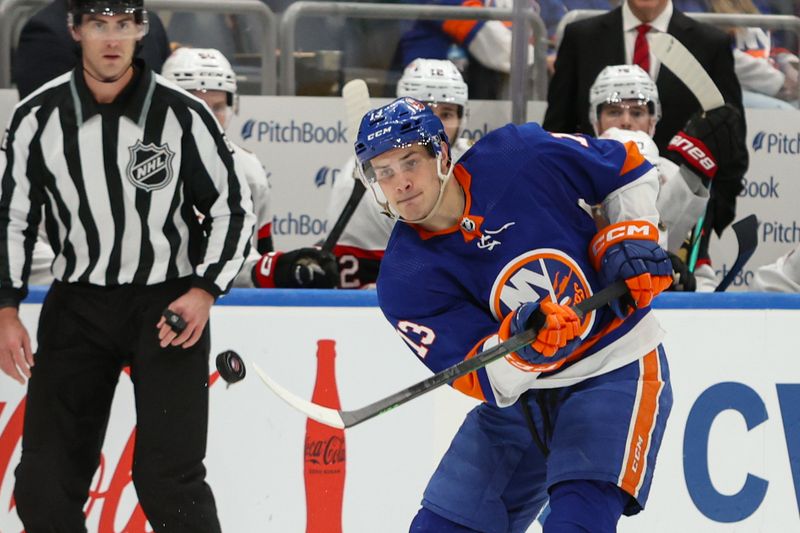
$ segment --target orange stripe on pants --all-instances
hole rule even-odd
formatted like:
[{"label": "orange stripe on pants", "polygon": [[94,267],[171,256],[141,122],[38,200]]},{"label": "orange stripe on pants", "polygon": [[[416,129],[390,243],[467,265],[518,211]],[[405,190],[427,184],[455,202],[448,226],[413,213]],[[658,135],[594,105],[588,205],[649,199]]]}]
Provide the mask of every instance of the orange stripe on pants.
[{"label": "orange stripe on pants", "polygon": [[635,406],[636,410],[633,416],[632,429],[627,443],[626,460],[620,478],[619,486],[626,492],[636,497],[641,486],[647,466],[646,461],[649,450],[658,408],[658,399],[664,383],[660,378],[660,364],[658,351],[654,350],[645,356],[641,361],[642,372],[637,393],[639,404]]}]

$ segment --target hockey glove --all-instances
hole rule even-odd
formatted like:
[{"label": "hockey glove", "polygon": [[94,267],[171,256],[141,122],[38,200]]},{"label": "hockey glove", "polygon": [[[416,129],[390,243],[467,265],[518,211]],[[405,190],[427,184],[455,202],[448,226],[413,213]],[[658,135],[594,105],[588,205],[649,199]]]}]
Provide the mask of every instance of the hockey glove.
[{"label": "hockey glove", "polygon": [[624,279],[630,291],[628,295],[613,301],[609,305],[614,313],[621,318],[625,318],[635,309],[649,306],[654,296],[667,289],[672,283],[672,264],[665,250],[658,245],[658,230],[654,225],[646,221],[623,221],[605,228],[594,237],[590,245],[589,255],[593,265],[599,274],[601,283],[607,286],[620,279]]},{"label": "hockey glove", "polygon": [[333,254],[323,252],[317,248],[303,248],[287,252],[272,252],[264,255],[256,264],[253,271],[253,277],[255,285],[262,288],[314,288],[319,289],[336,288],[339,276],[336,258]]},{"label": "hockey glove", "polygon": [[518,350],[509,356],[510,361],[518,367],[530,371],[546,372],[559,368],[580,343],[580,320],[572,309],[565,305],[560,305],[548,300],[544,302],[529,302],[522,305],[506,320],[501,328],[500,337],[507,338],[538,323],[542,323],[534,342]]},{"label": "hockey glove", "polygon": [[679,165],[685,165],[698,175],[706,186],[718,176],[720,180],[740,179],[744,174],[748,165],[748,154],[744,144],[743,122],[739,111],[729,103],[725,105],[705,112],[698,112],[690,118],[683,130],[678,132],[671,140],[664,156]]},{"label": "hockey glove", "polygon": [[692,292],[696,291],[696,280],[693,273],[690,272],[685,262],[677,255],[670,252],[667,252],[672,265],[673,275],[673,281],[669,291],[684,292]]}]

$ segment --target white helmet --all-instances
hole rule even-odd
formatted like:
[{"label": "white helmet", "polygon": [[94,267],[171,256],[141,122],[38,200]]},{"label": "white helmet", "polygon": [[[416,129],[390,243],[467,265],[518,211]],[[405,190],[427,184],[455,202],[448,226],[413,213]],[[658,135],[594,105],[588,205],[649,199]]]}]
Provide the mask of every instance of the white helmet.
[{"label": "white helmet", "polygon": [[428,59],[418,58],[411,62],[405,69],[397,87],[397,97],[404,97],[408,96],[427,103],[451,103],[462,107],[465,112],[468,101],[468,88],[455,64],[448,60]]},{"label": "white helmet", "polygon": [[215,49],[207,49],[182,47],[175,50],[167,59],[162,68],[162,75],[172,81],[185,90],[190,91],[222,91],[228,93],[228,105],[235,109],[237,97],[237,83],[235,74],[229,62],[222,53]]},{"label": "white helmet", "polygon": [[600,72],[590,89],[589,98],[589,119],[596,132],[600,109],[600,105],[608,103],[619,103],[624,100],[637,100],[648,105],[651,113],[658,121],[661,117],[661,106],[657,88],[654,82],[646,72],[637,65],[614,65],[607,66]]}]

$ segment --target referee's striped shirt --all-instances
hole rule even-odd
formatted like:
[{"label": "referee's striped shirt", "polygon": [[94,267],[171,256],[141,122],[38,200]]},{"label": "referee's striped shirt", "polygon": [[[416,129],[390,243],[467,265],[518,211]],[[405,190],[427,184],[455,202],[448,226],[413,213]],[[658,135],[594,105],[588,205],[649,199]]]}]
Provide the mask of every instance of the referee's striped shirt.
[{"label": "referee's striped shirt", "polygon": [[[109,286],[125,284],[149,285],[193,275],[193,283],[216,296],[228,291],[249,250],[254,221],[251,194],[243,176],[236,175],[229,145],[212,114],[203,103],[139,63],[133,80],[111,104],[97,104],[86,86],[80,68],[56,78],[17,105],[0,148],[0,302],[18,302],[25,297],[32,252],[42,214],[55,257],[52,267],[55,278],[65,282]],[[194,208],[205,216],[202,227]]]}]

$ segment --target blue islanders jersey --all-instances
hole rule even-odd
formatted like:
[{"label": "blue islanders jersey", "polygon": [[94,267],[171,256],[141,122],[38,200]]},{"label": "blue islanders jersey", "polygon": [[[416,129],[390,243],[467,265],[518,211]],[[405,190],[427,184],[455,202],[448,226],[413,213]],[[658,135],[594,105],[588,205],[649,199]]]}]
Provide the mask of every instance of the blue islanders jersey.
[{"label": "blue islanders jersey", "polygon": [[[589,259],[589,243],[598,231],[592,218],[582,206],[614,201],[617,205],[631,202],[624,196],[644,183],[652,186],[652,200],[640,209],[641,217],[657,220],[655,205],[658,177],[633,144],[564,134],[551,134],[532,123],[520,126],[508,125],[485,136],[463,155],[454,169],[454,176],[466,194],[465,210],[459,223],[436,234],[406,223],[396,223],[382,262],[377,285],[380,308],[418,358],[435,373],[500,342],[497,334],[501,321],[523,303],[548,299],[573,305],[603,288]],[[510,405],[527,389],[564,387],[611,371],[640,358],[657,347],[664,334],[648,307],[621,321],[606,307],[587,314],[582,323],[582,344],[557,371],[538,373],[522,367],[516,357],[508,357],[453,382],[457,390],[496,405]]]}]

